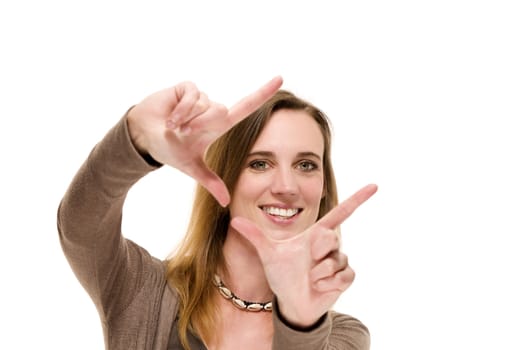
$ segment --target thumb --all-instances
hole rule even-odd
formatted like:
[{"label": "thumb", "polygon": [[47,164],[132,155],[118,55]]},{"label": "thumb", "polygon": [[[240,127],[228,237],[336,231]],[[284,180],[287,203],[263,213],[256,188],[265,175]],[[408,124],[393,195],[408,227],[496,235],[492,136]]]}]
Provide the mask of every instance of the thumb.
[{"label": "thumb", "polygon": [[255,223],[248,219],[241,217],[236,217],[231,220],[231,226],[251,243],[255,248],[259,254],[266,249],[269,245],[268,239]]},{"label": "thumb", "polygon": [[222,207],[226,207],[230,201],[230,196],[227,187],[221,178],[215,173],[209,169],[202,159],[198,159],[192,166],[192,167],[188,169],[187,174],[192,177],[210,192],[210,193],[219,203]]}]

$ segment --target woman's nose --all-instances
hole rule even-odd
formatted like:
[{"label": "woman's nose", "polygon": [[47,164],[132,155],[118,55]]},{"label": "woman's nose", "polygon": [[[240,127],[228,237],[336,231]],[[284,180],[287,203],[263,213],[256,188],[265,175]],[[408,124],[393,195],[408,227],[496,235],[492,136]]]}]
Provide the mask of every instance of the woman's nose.
[{"label": "woman's nose", "polygon": [[297,180],[291,169],[278,169],[275,173],[272,182],[272,193],[277,194],[283,194],[294,195],[298,193],[298,185]]}]

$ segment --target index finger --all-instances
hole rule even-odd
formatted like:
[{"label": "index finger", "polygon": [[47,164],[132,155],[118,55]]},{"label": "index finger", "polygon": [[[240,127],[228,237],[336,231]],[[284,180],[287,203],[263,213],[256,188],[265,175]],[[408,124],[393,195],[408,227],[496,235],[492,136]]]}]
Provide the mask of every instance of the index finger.
[{"label": "index finger", "polygon": [[227,117],[230,121],[232,126],[236,124],[253,112],[258,108],[272,96],[274,95],[281,86],[283,82],[282,78],[279,75],[268,82],[256,91],[242,99],[230,108]]},{"label": "index finger", "polygon": [[373,184],[369,184],[358,191],[350,197],[331,210],[316,223],[320,225],[332,229],[334,229],[346,220],[356,209],[373,195],[377,190],[377,185]]}]

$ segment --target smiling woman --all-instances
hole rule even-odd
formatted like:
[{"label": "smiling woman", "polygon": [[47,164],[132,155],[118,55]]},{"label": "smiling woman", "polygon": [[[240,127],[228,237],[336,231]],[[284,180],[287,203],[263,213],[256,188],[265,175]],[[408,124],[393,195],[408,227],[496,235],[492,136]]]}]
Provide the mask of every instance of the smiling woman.
[{"label": "smiling woman", "polygon": [[[325,143],[320,124],[312,116],[296,103],[296,109],[291,108],[274,110],[268,115],[266,124],[253,144],[245,162],[245,166],[237,176],[238,180],[232,191],[233,195],[229,213],[233,217],[239,216],[249,218],[261,227],[266,227],[268,235],[283,229],[283,233],[273,238],[284,239],[303,231],[314,223],[321,214],[319,210],[324,192],[324,176],[332,177],[332,171],[328,153],[325,172],[323,162]],[[331,185],[327,199],[330,208],[338,201],[333,179],[325,181]],[[300,101],[288,92],[281,91],[274,96],[274,101]],[[330,139],[326,137],[327,150],[330,146]],[[238,125],[239,132],[243,132],[244,125]],[[322,116],[317,110],[314,114]],[[328,127],[325,119],[323,125]]]},{"label": "smiling woman", "polygon": [[[280,89],[282,79],[277,77],[229,109],[210,100],[191,83],[183,83],[151,95],[132,108],[95,148],[75,177],[61,203],[58,215],[58,224],[62,247],[76,275],[96,305],[103,324],[107,349],[369,349],[368,329],[358,319],[330,310],[338,298],[352,283],[354,274],[340,248],[338,227],[360,205],[376,192],[376,185],[368,185],[339,205],[330,155],[331,141],[329,121],[320,110],[289,92]],[[187,233],[180,247],[165,261],[152,257],[142,248],[123,238],[121,231],[122,208],[128,191],[141,177],[165,164],[174,167],[194,178],[198,186]]]}]

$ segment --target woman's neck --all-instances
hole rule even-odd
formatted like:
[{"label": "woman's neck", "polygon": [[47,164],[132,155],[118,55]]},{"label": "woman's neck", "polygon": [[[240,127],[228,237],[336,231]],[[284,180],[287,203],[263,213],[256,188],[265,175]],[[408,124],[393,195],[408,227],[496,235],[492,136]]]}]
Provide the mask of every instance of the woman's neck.
[{"label": "woman's neck", "polygon": [[240,298],[246,300],[256,302],[262,302],[271,301],[273,294],[267,282],[261,261],[254,246],[230,226],[223,248],[223,252],[227,271],[218,271],[220,277],[225,285]]}]

